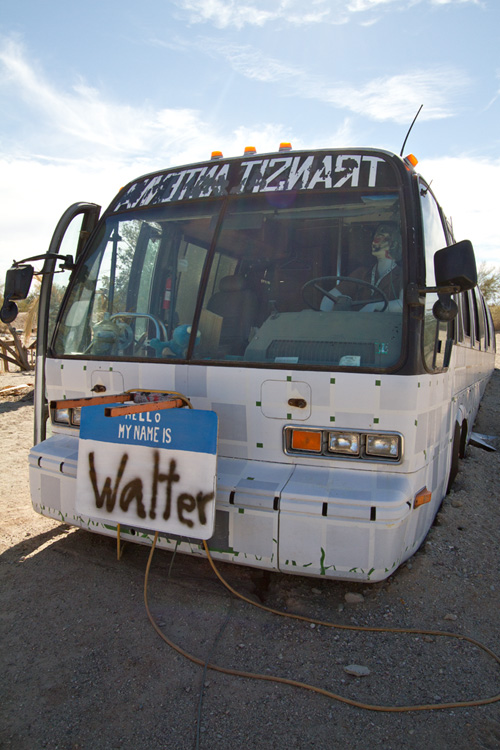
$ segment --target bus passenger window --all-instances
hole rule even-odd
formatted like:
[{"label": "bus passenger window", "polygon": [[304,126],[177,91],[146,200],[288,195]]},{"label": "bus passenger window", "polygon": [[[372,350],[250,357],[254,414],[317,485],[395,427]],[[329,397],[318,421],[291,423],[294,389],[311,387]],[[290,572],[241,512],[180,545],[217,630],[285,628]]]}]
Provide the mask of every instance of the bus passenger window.
[{"label": "bus passenger window", "polygon": [[462,309],[464,334],[467,338],[471,339],[471,312],[469,296],[469,292],[464,292],[461,296],[463,305]]},{"label": "bus passenger window", "polygon": [[484,324],[484,311],[481,302],[478,289],[476,288],[472,290],[475,318],[475,328],[476,342],[482,350],[484,348],[484,337],[485,333]]},{"label": "bus passenger window", "polygon": [[[434,266],[434,256],[437,251],[448,244],[439,208],[428,186],[421,182],[420,197],[423,225],[426,272],[426,286],[435,287]],[[433,314],[433,306],[438,298],[436,294],[426,293],[424,320],[424,357],[426,366],[431,370],[439,370],[444,366],[445,358],[445,353],[450,332],[447,323],[436,320]]]},{"label": "bus passenger window", "polygon": [[485,332],[485,349],[487,350],[490,348],[491,342],[490,336],[491,334],[490,330],[488,312],[485,301],[483,297],[481,297],[481,305],[483,313],[484,318]]}]

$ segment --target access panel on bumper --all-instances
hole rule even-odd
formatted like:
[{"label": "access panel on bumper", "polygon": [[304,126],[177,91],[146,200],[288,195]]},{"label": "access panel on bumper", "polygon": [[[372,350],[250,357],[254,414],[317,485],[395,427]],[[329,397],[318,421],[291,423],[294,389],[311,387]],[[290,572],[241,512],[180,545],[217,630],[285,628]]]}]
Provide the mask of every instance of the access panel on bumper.
[{"label": "access panel on bumper", "polygon": [[278,569],[279,523],[280,499],[283,489],[293,472],[294,466],[273,463],[250,461],[239,459],[219,458],[217,474],[217,494],[216,499],[217,517],[214,537],[208,542],[210,550],[215,558],[257,567]]},{"label": "access panel on bumper", "polygon": [[410,549],[415,534],[410,530],[412,492],[410,483],[406,477],[396,474],[323,468],[319,469],[298,465],[282,494],[280,506],[279,570],[304,575],[321,575],[349,580],[383,580],[415,549]]}]

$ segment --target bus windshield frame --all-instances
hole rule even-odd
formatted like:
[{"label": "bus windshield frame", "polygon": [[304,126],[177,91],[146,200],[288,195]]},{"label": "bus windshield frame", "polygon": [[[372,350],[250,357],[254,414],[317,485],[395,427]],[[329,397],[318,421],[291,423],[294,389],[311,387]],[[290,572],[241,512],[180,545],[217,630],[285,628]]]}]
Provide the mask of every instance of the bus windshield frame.
[{"label": "bus windshield frame", "polygon": [[[367,155],[335,155],[331,153],[266,159],[235,160],[218,165],[166,172],[142,179],[124,189],[103,218],[74,275],[59,318],[51,351],[53,356],[113,360],[159,361],[280,368],[381,371],[395,371],[404,356],[405,326],[403,291],[406,275],[405,207],[401,175],[388,159]],[[392,249],[376,253],[376,235],[385,232]]]}]

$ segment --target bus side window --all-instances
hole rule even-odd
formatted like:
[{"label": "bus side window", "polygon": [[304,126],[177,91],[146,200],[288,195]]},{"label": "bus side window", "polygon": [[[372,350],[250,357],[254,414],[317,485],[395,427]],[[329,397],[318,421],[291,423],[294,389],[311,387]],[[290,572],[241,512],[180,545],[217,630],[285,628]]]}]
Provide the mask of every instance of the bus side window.
[{"label": "bus side window", "polygon": [[476,288],[472,291],[475,316],[475,330],[476,342],[480,349],[484,350],[485,346],[484,336],[485,338],[484,319],[484,311],[482,307],[478,289]]},{"label": "bus side window", "polygon": [[462,302],[461,295],[457,295],[453,297],[458,307],[458,313],[456,317],[450,322],[450,337],[453,339],[454,343],[459,343],[463,341],[464,337],[463,325],[462,316]]},{"label": "bus side window", "polygon": [[485,304],[483,297],[481,295],[480,300],[484,322],[485,344],[485,350],[488,350],[490,347],[490,337],[489,322]]},{"label": "bus side window", "polygon": [[[426,286],[435,286],[434,265],[434,256],[437,251],[448,244],[440,210],[429,188],[425,183],[421,182],[419,191],[422,214],[426,273]],[[448,323],[437,321],[433,314],[432,309],[437,299],[437,294],[426,294],[424,321],[424,357],[427,368],[431,370],[438,370],[443,368],[447,341],[449,337]]]},{"label": "bus side window", "polygon": [[469,296],[469,292],[462,292],[462,299],[463,305],[462,309],[464,334],[466,339],[469,339],[468,344],[471,345],[471,312]]},{"label": "bus side window", "polygon": [[[60,271],[53,276],[53,281],[50,293],[50,300],[48,326],[48,342],[51,342],[52,336],[54,332],[57,316],[64,294],[70,280],[71,272],[68,270]],[[66,231],[59,251],[61,255],[71,254],[75,255],[83,219],[83,214],[78,214],[71,222]]]},{"label": "bus side window", "polygon": [[484,297],[481,296],[481,300],[484,314],[485,326],[485,346],[487,350],[495,349],[495,334],[491,314],[489,309],[485,301]]},{"label": "bus side window", "polygon": [[491,312],[485,304],[485,306],[487,317],[489,332],[489,337],[491,349],[496,352],[496,341],[495,330],[492,317]]}]

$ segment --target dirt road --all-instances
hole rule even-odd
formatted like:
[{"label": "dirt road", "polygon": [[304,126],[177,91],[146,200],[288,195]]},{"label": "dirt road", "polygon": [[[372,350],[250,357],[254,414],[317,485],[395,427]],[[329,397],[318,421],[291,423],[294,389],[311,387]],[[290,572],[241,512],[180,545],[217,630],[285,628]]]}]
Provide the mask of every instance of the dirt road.
[{"label": "dirt road", "polygon": [[[103,750],[121,748],[128,750],[172,750],[335,749],[464,748],[478,750],[500,748],[500,704],[409,713],[374,712],[347,705],[305,689],[206,671],[170,648],[151,627],[143,602],[143,586],[149,549],[129,544],[118,562],[114,541],[43,518],[31,511],[26,458],[32,435],[32,401],[29,389],[23,398],[15,397],[0,402],[1,541],[1,629],[0,747],[15,750]],[[402,705],[471,700],[500,694],[500,668],[489,656],[466,641],[433,636],[361,633],[277,617],[234,598],[218,581],[207,562],[159,551],[154,554],[148,587],[151,612],[162,631],[183,649],[213,663],[266,675],[278,675],[313,684],[357,701],[381,705]],[[500,455],[470,446],[451,494],[447,497],[426,542],[417,555],[385,582],[370,586],[255,572],[235,566],[220,566],[232,587],[268,606],[342,624],[452,631],[473,637],[500,654],[498,619],[499,588]],[[500,435],[500,369],[495,370],[474,429],[486,435]],[[31,375],[0,375],[0,384],[34,382]],[[344,670],[353,664],[369,668],[370,674],[357,678]],[[358,603],[346,602],[346,594],[362,594]]]}]

